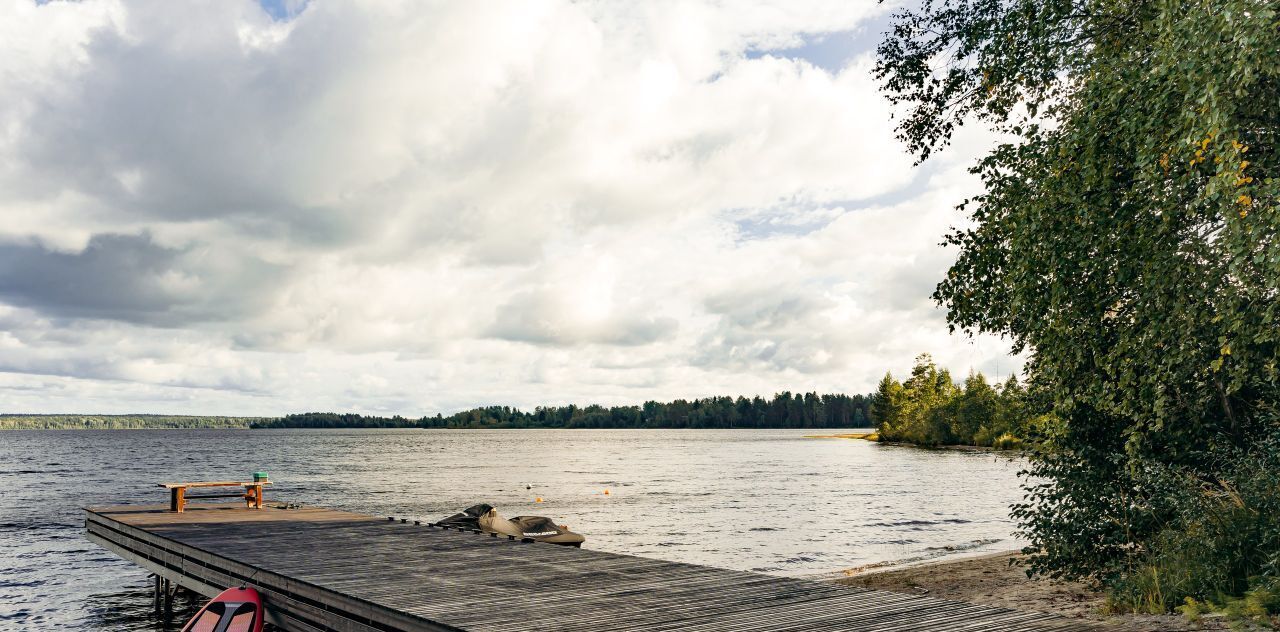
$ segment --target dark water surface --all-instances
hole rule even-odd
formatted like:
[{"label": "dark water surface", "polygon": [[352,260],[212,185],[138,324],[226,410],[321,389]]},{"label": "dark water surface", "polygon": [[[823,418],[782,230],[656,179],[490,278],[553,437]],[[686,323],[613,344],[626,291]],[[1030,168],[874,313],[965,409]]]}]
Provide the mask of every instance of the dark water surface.
[{"label": "dark water surface", "polygon": [[478,502],[492,503],[505,515],[548,515],[588,536],[589,548],[780,575],[823,575],[871,563],[1015,548],[1007,506],[1020,497],[1016,473],[1021,463],[991,454],[882,446],[859,440],[805,439],[806,431],[776,430],[371,430],[171,430],[163,431],[0,431],[0,630],[175,630],[152,617],[147,572],[84,540],[81,507],[89,505],[168,502],[158,482],[188,480],[240,480],[254,471],[268,471],[275,482],[266,498],[430,521]]}]

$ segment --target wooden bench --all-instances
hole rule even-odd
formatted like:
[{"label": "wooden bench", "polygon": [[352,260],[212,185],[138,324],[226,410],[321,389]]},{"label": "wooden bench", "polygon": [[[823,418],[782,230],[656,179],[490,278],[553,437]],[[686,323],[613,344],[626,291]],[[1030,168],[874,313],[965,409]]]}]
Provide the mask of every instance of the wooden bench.
[{"label": "wooden bench", "polygon": [[[163,483],[158,485],[170,490],[170,511],[181,513],[185,510],[187,502],[192,499],[221,498],[243,498],[246,502],[248,508],[261,509],[263,505],[263,489],[265,485],[269,485],[271,481],[225,481],[203,482]],[[210,487],[243,487],[244,492],[205,494],[194,496],[188,496],[185,491],[189,488],[207,488]]]}]

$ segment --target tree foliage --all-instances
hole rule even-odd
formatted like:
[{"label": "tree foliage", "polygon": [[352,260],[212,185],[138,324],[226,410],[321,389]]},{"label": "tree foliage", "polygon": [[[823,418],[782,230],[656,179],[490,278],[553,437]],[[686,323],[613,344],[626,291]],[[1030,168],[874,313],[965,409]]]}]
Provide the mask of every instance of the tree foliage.
[{"label": "tree foliage", "polygon": [[[935,291],[954,328],[1003,334],[1028,355],[1030,387],[1044,396],[1060,423],[1045,425],[1033,462],[1029,497],[1014,510],[1034,548],[1032,568],[1042,573],[1117,581],[1160,554],[1162,534],[1186,522],[1164,502],[1174,492],[1148,473],[1172,468],[1218,491],[1235,488],[1238,471],[1216,455],[1253,452],[1277,424],[1280,257],[1280,154],[1280,23],[1273,0],[925,0],[917,9],[900,12],[880,49],[877,72],[891,98],[907,110],[899,134],[922,159],[946,143],[958,124],[978,120],[1015,139],[994,149],[976,167],[986,191],[961,205],[973,222],[947,237],[959,258]],[[1240,573],[1262,571],[1245,563]]]}]

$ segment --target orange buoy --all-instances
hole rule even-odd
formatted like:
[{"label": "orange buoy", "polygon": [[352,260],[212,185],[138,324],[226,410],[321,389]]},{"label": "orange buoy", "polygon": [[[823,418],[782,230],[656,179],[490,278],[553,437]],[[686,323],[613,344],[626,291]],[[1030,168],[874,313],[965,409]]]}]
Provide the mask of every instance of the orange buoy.
[{"label": "orange buoy", "polygon": [[604,495],[610,495],[610,491],[609,489],[605,489],[603,492]]},{"label": "orange buoy", "polygon": [[541,497],[536,497],[535,500],[536,503],[541,503],[543,502],[543,498]]}]

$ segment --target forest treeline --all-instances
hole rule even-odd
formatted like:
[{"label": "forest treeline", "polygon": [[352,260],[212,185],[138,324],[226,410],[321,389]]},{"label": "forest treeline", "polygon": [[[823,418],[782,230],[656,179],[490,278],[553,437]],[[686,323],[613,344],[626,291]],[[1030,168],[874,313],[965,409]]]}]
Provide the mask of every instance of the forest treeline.
[{"label": "forest treeline", "polygon": [[723,396],[689,400],[679,399],[665,403],[650,401],[638,406],[547,406],[525,411],[508,406],[480,407],[445,416],[440,414],[420,418],[386,417],[331,413],[303,413],[252,423],[255,428],[615,428],[836,428],[869,427],[873,423],[870,417],[871,397],[864,395],[854,395],[781,392],[770,399]]},{"label": "forest treeline", "polygon": [[0,415],[0,429],[116,429],[265,428],[372,429],[418,428],[427,429],[612,428],[689,428],[722,429],[783,428],[816,429],[876,427],[880,440],[932,446],[958,444],[1018,448],[1027,427],[1025,393],[1015,377],[993,387],[981,373],[972,374],[961,384],[953,381],[950,371],[938,368],[927,353],[918,358],[909,378],[900,383],[887,373],[875,394],[857,395],[780,392],[771,398],[726,396],[622,406],[587,405],[543,406],[527,411],[509,406],[479,407],[451,414],[418,417],[365,415],[353,413],[309,412],[276,417],[252,417],[143,415]]},{"label": "forest treeline", "polygon": [[163,415],[129,414],[124,415],[24,414],[0,414],[0,430],[24,430],[87,429],[108,430],[131,429],[164,429],[231,428],[246,429],[254,422],[262,421],[262,418],[249,417]]},{"label": "forest treeline", "polygon": [[993,387],[981,373],[972,374],[961,384],[955,383],[949,371],[938,368],[927,354],[919,356],[910,376],[902,383],[887,374],[874,395],[855,395],[781,392],[770,398],[725,396],[666,402],[648,401],[640,405],[618,406],[586,405],[544,406],[528,411],[509,406],[479,407],[451,414],[417,417],[364,415],[353,413],[315,412],[291,414],[280,417],[252,417],[143,415],[0,415],[0,429],[123,429],[264,428],[375,429],[415,428],[483,429],[554,428],[741,428],[784,428],[817,429],[875,427],[881,440],[930,446],[960,444],[1012,448],[1020,446],[1027,424],[1024,392],[1015,378]]},{"label": "forest treeline", "polygon": [[1020,447],[1029,425],[1025,392],[1014,375],[1002,384],[990,385],[982,373],[971,373],[962,384],[956,384],[947,368],[939,369],[927,353],[917,358],[909,378],[900,383],[887,372],[873,397],[871,411],[880,440],[929,446],[962,444],[1011,449]]}]

